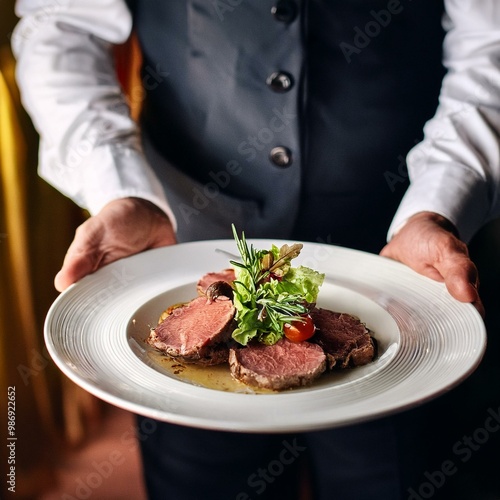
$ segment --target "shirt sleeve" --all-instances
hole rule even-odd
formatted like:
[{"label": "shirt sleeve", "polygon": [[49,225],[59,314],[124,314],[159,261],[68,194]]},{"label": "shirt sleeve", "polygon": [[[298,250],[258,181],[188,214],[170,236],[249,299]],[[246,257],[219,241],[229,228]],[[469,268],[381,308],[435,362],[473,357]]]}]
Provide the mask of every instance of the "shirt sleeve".
[{"label": "shirt sleeve", "polygon": [[111,46],[125,42],[130,35],[132,24],[131,14],[122,0],[17,0],[15,13],[21,18],[12,35],[12,48],[17,60],[17,78],[24,106],[29,113],[40,136],[39,173],[46,180],[92,214],[97,213],[107,203],[117,198],[136,197],[147,199],[162,209],[175,225],[175,219],[167,201],[162,187],[142,152],[138,125],[131,119],[128,105],[117,80]]},{"label": "shirt sleeve", "polygon": [[445,0],[446,14],[444,21],[447,32],[444,43],[444,63],[448,71],[442,84],[438,108],[435,115],[424,127],[424,140],[409,152],[407,161],[410,184],[389,230],[389,239],[407,219],[418,212],[427,211],[439,213],[454,223],[463,241],[469,241],[477,230],[489,220],[500,215],[499,191],[500,181],[500,6],[498,0]]}]

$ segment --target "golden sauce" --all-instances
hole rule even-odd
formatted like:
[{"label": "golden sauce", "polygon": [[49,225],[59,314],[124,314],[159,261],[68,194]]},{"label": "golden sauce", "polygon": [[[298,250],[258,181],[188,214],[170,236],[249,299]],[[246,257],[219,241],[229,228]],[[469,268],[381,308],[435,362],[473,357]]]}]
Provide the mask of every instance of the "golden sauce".
[{"label": "golden sauce", "polygon": [[[229,392],[252,394],[272,394],[307,389],[307,387],[299,387],[278,391],[250,386],[235,379],[231,374],[228,363],[217,365],[204,365],[184,362],[157,351],[149,345],[146,349],[147,355],[154,365],[162,372],[178,380],[194,385],[210,389]],[[349,381],[351,371],[356,369],[349,369],[326,371],[311,383],[312,387],[321,387],[332,384],[341,384]],[[158,323],[164,320],[175,308],[180,307],[186,303],[177,303],[162,312],[159,318]]]},{"label": "golden sauce", "polygon": [[220,391],[231,392],[255,394],[275,393],[275,391],[259,388],[252,387],[238,381],[232,377],[229,367],[227,363],[209,366],[182,362],[171,357],[155,351],[149,351],[148,355],[153,362],[163,371],[163,370],[173,377],[184,382],[203,387]]},{"label": "golden sauce", "polygon": [[326,371],[311,383],[311,385],[287,389],[280,391],[274,391],[269,389],[254,387],[243,383],[235,379],[231,374],[228,363],[208,366],[182,362],[148,347],[147,354],[153,365],[157,367],[161,372],[176,379],[189,384],[219,391],[247,394],[276,394],[284,392],[300,391],[311,387],[318,388],[333,384],[341,384],[349,381],[349,374],[357,368],[352,368],[336,371]]}]

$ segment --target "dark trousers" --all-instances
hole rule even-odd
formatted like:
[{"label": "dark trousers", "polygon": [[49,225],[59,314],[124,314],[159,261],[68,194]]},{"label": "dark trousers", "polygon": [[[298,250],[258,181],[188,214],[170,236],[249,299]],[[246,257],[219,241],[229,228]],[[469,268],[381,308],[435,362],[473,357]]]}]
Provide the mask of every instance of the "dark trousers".
[{"label": "dark trousers", "polygon": [[248,434],[195,429],[155,421],[138,416],[138,429],[143,431],[140,437],[146,486],[150,500],[296,500],[305,482],[312,489],[314,500],[398,500],[400,490],[396,439],[392,420],[387,418],[343,428],[292,435],[286,434]]}]

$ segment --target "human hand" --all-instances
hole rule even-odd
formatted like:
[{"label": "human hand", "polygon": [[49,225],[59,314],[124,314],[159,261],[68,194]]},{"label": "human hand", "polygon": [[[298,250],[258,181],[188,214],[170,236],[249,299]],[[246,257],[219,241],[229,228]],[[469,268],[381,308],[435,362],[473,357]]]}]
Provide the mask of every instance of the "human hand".
[{"label": "human hand", "polygon": [[399,261],[407,265],[417,272],[440,282],[444,282],[450,294],[459,301],[472,303],[484,318],[484,308],[478,292],[479,281],[477,268],[469,257],[467,245],[459,239],[453,226],[447,219],[437,214],[429,212],[422,212],[411,217],[403,227],[381,251],[380,255]]},{"label": "human hand", "polygon": [[175,244],[176,240],[173,227],[167,216],[158,208],[147,200],[136,198],[122,198],[110,202],[96,215],[90,218],[77,228],[74,239],[67,252],[61,269],[55,278],[54,284],[58,291],[62,291],[83,277],[112,262],[148,249]]}]

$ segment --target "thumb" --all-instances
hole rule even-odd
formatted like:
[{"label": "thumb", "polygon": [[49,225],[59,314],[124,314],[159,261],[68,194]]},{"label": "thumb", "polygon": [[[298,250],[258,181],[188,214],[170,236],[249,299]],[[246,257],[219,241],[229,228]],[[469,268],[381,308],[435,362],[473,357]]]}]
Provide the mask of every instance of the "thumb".
[{"label": "thumb", "polygon": [[99,225],[95,223],[95,219],[91,218],[82,224],[77,230],[73,241],[68,249],[61,269],[56,275],[54,281],[54,285],[57,291],[61,292],[85,276],[97,270],[103,255],[100,246],[100,232]]},{"label": "thumb", "polygon": [[455,255],[454,257],[436,263],[436,268],[443,277],[446,286],[451,295],[462,302],[472,303],[483,318],[485,315],[484,307],[479,294],[479,278],[477,269],[473,262],[469,259],[468,255]]},{"label": "thumb", "polygon": [[54,287],[60,292],[64,291],[65,289],[85,276],[93,272],[96,268],[89,256],[82,255],[80,256],[72,256],[65,258],[63,266],[59,272],[56,275],[54,279]]}]

